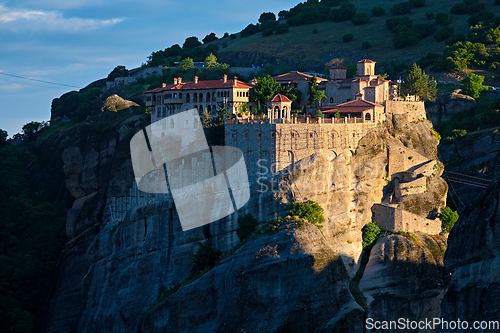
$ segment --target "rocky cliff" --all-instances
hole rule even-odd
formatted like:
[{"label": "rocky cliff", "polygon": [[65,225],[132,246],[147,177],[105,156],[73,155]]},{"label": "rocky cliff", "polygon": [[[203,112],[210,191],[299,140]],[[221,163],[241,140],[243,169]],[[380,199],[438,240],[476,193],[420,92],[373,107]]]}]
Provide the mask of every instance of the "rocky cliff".
[{"label": "rocky cliff", "polygon": [[[441,293],[443,240],[420,236],[421,244],[398,236],[388,236],[378,242],[367,266],[367,276],[361,284],[371,301],[366,311],[357,304],[349,291],[349,282],[358,269],[362,248],[362,227],[371,221],[373,204],[391,200],[394,192],[393,183],[388,179],[389,147],[409,148],[428,160],[437,160],[437,140],[430,133],[431,124],[427,121],[410,121],[403,115],[395,117],[361,139],[356,151],[345,151],[336,156],[332,151],[320,151],[263,183],[252,185],[251,199],[241,211],[209,225],[187,231],[182,231],[174,206],[169,198],[138,198],[132,194],[132,172],[128,150],[129,138],[146,125],[138,116],[119,118],[120,113],[104,123],[82,125],[68,135],[61,153],[67,180],[66,185],[76,202],[68,215],[67,232],[70,240],[61,256],[57,282],[54,286],[46,319],[45,332],[156,332],[160,331],[231,332],[237,330],[291,332],[315,331],[336,332],[360,332],[366,315],[410,315],[416,319],[434,315]],[[276,217],[288,215],[288,202],[315,200],[325,209],[325,224],[321,230],[312,225],[296,228],[284,225],[274,232],[251,241],[222,261],[218,266],[194,281],[186,280],[190,274],[192,255],[202,242],[222,251],[232,250],[240,242],[236,234],[238,214],[250,212],[263,224]],[[385,277],[395,271],[394,283],[402,283],[406,277],[420,278],[419,292],[428,289],[426,293],[410,292],[408,283],[392,289],[373,281],[370,273],[386,266]],[[429,176],[431,187],[422,197],[433,199],[419,212],[425,216],[443,204],[445,194],[440,192],[444,182],[438,173]],[[173,286],[177,292],[158,300],[159,291]],[[119,218],[115,216],[117,201],[127,208]],[[402,311],[391,312],[391,307],[379,308],[378,304],[390,304]]]},{"label": "rocky cliff", "polygon": [[[451,277],[452,283],[445,296],[442,305],[442,318],[449,321],[459,319],[468,321],[472,327],[472,321],[478,320],[495,321],[500,321],[499,299],[500,291],[499,257],[500,253],[500,216],[499,211],[500,183],[496,182],[481,193],[476,202],[467,207],[452,230],[449,237],[449,246],[445,256],[445,264],[453,273]],[[498,331],[498,329],[471,330],[469,331],[491,332]],[[449,330],[442,330],[443,333]]]}]

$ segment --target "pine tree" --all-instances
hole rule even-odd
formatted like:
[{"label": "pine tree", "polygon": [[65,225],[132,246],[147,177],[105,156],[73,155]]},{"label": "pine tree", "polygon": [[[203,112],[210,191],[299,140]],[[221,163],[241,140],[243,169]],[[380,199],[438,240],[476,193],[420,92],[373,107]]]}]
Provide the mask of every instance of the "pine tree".
[{"label": "pine tree", "polygon": [[203,128],[207,128],[211,126],[212,124],[211,118],[210,115],[206,109],[202,114],[201,117],[202,124]]},{"label": "pine tree", "polygon": [[436,83],[434,79],[429,77],[416,63],[413,63],[409,70],[406,78],[401,85],[401,91],[402,95],[414,95],[419,97],[424,100],[431,100],[435,98],[436,94]]},{"label": "pine tree", "polygon": [[316,106],[316,102],[319,101],[324,98],[327,98],[326,94],[322,91],[317,90],[317,79],[316,75],[314,75],[311,81],[310,94],[310,102],[312,107]]},{"label": "pine tree", "polygon": [[217,63],[217,59],[216,56],[211,53],[205,59],[204,63],[205,69],[214,69],[218,67],[220,65]]}]

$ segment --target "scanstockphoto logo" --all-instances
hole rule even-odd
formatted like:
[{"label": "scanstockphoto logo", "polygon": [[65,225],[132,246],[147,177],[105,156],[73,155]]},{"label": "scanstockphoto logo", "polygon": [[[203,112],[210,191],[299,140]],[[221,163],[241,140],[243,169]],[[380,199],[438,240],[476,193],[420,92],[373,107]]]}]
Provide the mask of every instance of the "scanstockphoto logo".
[{"label": "scanstockphoto logo", "polygon": [[148,126],[141,132],[135,134],[130,143],[132,161],[135,178],[139,190],[150,193],[170,193],[173,198],[183,230],[189,230],[216,221],[233,213],[246,204],[250,196],[247,171],[243,154],[237,147],[214,146],[210,147],[207,143],[197,110],[191,109],[160,120]]}]

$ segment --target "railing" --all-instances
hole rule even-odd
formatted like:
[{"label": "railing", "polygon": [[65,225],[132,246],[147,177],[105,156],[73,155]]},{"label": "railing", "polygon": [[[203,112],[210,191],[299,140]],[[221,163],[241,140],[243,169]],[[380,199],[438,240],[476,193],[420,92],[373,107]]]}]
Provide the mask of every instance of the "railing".
[{"label": "railing", "polygon": [[[280,124],[307,124],[305,123],[314,124],[343,124],[366,123],[372,123],[371,119],[366,121],[362,118],[354,118],[324,118],[320,120],[315,118],[294,118],[296,119],[291,118],[289,119],[285,118],[273,119],[271,123]],[[260,124],[269,123],[269,118],[247,118],[245,119],[226,119],[225,124]]]}]

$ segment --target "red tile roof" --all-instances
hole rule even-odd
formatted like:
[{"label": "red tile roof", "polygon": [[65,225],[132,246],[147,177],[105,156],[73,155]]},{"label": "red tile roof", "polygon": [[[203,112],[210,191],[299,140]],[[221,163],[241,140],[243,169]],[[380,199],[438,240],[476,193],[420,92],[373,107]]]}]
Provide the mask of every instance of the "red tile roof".
[{"label": "red tile roof", "polygon": [[267,101],[268,102],[292,102],[291,100],[284,95],[280,94],[276,94],[276,95]]},{"label": "red tile roof", "polygon": [[199,81],[196,83],[193,81],[177,84],[173,84],[158,88],[154,89],[144,92],[144,94],[153,93],[158,93],[163,91],[182,90],[212,89],[229,88],[233,87],[236,88],[253,88],[253,85],[237,80],[236,81],[236,86],[233,79],[229,79],[224,83],[222,79],[221,80],[217,80]]},{"label": "red tile roof", "polygon": [[324,114],[336,113],[337,111],[338,110],[340,114],[345,113],[358,113],[364,111],[371,110],[369,109],[328,109],[321,112]]},{"label": "red tile roof", "polygon": [[337,108],[350,108],[354,107],[358,108],[359,107],[366,107],[370,108],[375,107],[382,107],[384,106],[374,103],[364,100],[353,100],[355,101],[351,101],[337,105]]},{"label": "red tile roof", "polygon": [[[298,72],[292,72],[280,75],[273,77],[274,80],[279,81],[295,81],[299,80],[303,81],[307,81],[311,80],[314,76],[307,74],[303,73],[296,71]],[[317,82],[323,81],[327,81],[326,79],[319,77],[317,77]]]},{"label": "red tile roof", "polygon": [[329,68],[332,69],[348,69],[345,67],[337,64],[331,67]]},{"label": "red tile roof", "polygon": [[377,62],[368,59],[364,59],[357,62],[358,63],[375,63]]}]

